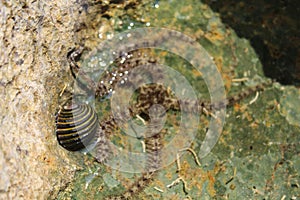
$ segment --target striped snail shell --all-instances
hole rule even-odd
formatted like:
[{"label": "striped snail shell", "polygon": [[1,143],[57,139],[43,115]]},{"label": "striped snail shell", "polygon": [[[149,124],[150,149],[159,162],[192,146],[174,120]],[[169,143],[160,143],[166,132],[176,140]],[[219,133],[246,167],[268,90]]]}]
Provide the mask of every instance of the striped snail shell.
[{"label": "striped snail shell", "polygon": [[98,117],[96,113],[93,108],[86,104],[77,105],[65,106],[60,110],[56,116],[56,133],[57,139],[60,145],[66,149],[70,151],[78,151],[83,149],[93,142],[96,137],[97,131],[99,127]]}]

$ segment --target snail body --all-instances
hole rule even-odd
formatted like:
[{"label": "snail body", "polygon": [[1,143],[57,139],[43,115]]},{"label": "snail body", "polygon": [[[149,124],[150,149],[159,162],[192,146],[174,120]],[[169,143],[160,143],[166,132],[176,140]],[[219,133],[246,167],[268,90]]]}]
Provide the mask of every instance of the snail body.
[{"label": "snail body", "polygon": [[64,148],[70,151],[79,151],[85,148],[95,140],[99,126],[98,117],[96,113],[92,107],[86,104],[77,105],[65,106],[60,110],[56,116],[56,133],[57,139],[60,145]]}]

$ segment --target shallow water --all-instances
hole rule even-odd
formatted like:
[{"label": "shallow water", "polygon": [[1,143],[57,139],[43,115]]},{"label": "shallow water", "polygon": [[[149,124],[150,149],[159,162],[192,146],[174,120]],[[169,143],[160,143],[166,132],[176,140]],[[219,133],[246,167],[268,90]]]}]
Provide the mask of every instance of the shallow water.
[{"label": "shallow water", "polygon": [[[140,199],[234,199],[242,197],[246,199],[279,199],[283,198],[292,199],[298,197],[300,161],[299,156],[300,129],[299,124],[299,89],[283,86],[275,82],[263,91],[249,96],[231,106],[226,108],[225,124],[221,135],[209,154],[201,158],[200,150],[207,133],[210,121],[214,116],[201,113],[199,121],[193,122],[182,121],[192,129],[197,129],[190,147],[195,151],[197,158],[189,151],[185,151],[180,159],[162,167],[155,175],[153,180],[133,198]],[[101,37],[108,38],[121,32],[141,27],[145,28],[151,26],[173,29],[189,36],[202,46],[213,59],[222,79],[227,96],[238,94],[247,89],[268,80],[264,75],[261,62],[248,41],[237,36],[234,31],[223,24],[217,14],[211,11],[208,6],[197,1],[172,1],[166,2],[160,1],[147,3],[140,7],[135,8],[135,15],[126,15],[109,19],[121,22],[113,28],[115,32],[101,33]],[[106,166],[93,161],[93,156],[89,154],[83,156],[82,170],[78,171],[74,180],[66,189],[59,194],[58,199],[101,199],[105,197],[121,194],[139,177],[139,173],[133,173],[125,172],[116,167]],[[188,60],[184,60],[177,55],[163,50],[156,50],[146,54],[159,58],[159,63],[170,67],[178,72],[191,84],[198,98],[208,100],[211,96],[206,85],[204,75],[195,70]],[[84,58],[80,62],[83,70],[90,71],[94,80],[98,81],[99,76],[94,70],[95,66],[100,75],[107,65],[102,51],[93,50],[85,53]],[[125,131],[117,130],[111,138],[113,143],[123,150],[135,152],[143,152],[141,138],[129,137]],[[163,144],[167,146],[173,140],[180,129],[180,112],[171,110],[168,114],[162,133],[164,137]],[[103,100],[86,98],[96,109],[101,121],[111,110],[110,100],[114,97],[113,93]],[[143,126],[143,120],[135,118],[136,122]],[[111,71],[117,70],[118,66],[109,67]],[[197,165],[197,161],[199,154],[201,166]],[[170,84],[175,91],[177,85]],[[212,79],[217,74],[209,74]],[[170,155],[178,153],[169,151]],[[144,59],[149,61],[149,56]]]}]

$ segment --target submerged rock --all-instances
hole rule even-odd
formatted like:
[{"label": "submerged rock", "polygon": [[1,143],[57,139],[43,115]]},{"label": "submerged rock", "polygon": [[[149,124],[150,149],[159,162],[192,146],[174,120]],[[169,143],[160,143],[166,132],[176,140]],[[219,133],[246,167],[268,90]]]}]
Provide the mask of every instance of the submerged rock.
[{"label": "submerged rock", "polygon": [[293,87],[286,87],[283,92],[283,94],[280,100],[281,110],[280,110],[282,115],[286,117],[287,121],[292,125],[300,126],[300,89]]}]

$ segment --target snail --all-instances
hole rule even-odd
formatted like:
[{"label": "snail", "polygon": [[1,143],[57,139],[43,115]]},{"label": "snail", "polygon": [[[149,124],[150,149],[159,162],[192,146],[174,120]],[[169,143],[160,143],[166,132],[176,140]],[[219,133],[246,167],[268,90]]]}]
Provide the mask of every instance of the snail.
[{"label": "snail", "polygon": [[93,142],[96,138],[97,132],[99,128],[98,116],[92,107],[88,105],[84,104],[77,105],[77,104],[73,105],[65,106],[57,113],[56,118],[56,134],[58,142],[62,147],[70,151],[78,151],[83,149]]}]

